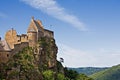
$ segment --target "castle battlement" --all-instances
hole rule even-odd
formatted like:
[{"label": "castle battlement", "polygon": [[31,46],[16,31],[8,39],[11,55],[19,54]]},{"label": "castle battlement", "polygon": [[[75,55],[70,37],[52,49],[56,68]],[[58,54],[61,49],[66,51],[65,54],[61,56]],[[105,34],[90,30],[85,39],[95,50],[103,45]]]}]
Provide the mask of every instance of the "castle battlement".
[{"label": "castle battlement", "polygon": [[30,23],[30,24],[27,31],[27,34],[17,35],[16,29],[15,31],[13,28],[10,30],[6,32],[5,39],[12,50],[13,48],[14,50],[14,45],[17,44],[19,44],[23,42],[28,42],[30,47],[34,47],[37,43],[38,39],[42,37],[52,37],[53,39],[54,35],[53,31],[52,31],[45,29],[44,28],[41,21],[39,20],[34,20],[33,16]]}]

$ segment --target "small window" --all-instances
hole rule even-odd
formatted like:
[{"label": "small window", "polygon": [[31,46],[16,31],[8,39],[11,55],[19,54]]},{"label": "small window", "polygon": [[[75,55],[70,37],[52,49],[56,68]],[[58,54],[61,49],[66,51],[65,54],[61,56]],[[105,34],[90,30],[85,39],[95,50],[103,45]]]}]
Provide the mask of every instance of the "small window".
[{"label": "small window", "polygon": [[20,40],[17,41],[20,42]]},{"label": "small window", "polygon": [[9,57],[9,54],[7,54],[7,57]]}]

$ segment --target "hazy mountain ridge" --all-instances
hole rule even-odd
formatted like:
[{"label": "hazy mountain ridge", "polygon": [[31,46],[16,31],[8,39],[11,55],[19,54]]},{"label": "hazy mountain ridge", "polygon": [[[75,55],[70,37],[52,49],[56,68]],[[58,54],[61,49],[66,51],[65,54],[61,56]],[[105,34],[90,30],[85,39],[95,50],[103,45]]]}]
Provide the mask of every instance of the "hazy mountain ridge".
[{"label": "hazy mountain ridge", "polygon": [[102,71],[109,68],[110,67],[81,67],[77,68],[68,68],[76,71],[79,73],[82,73],[87,75],[91,75],[97,72]]}]

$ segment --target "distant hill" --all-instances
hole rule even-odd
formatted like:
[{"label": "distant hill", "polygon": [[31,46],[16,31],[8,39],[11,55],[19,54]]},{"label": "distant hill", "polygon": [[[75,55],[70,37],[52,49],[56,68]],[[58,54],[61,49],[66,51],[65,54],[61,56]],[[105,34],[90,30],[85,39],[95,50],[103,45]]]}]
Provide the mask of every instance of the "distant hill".
[{"label": "distant hill", "polygon": [[112,67],[103,71],[101,71],[90,76],[92,78],[95,80],[120,80],[120,64],[116,66],[114,66]]},{"label": "distant hill", "polygon": [[78,68],[68,68],[76,71],[79,73],[82,73],[88,75],[94,74],[94,73],[105,70],[106,69],[108,69],[108,67],[102,67],[104,68],[96,67],[82,67]]}]

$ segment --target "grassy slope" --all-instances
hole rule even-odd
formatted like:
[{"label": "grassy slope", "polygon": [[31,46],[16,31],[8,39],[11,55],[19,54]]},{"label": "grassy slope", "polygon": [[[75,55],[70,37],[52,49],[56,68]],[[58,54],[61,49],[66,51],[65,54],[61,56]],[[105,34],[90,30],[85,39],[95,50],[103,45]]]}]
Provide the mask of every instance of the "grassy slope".
[{"label": "grassy slope", "polygon": [[116,66],[114,66],[112,67],[103,71],[101,71],[90,76],[91,77],[96,80],[120,80],[120,64]]}]

